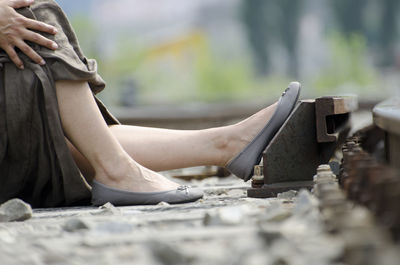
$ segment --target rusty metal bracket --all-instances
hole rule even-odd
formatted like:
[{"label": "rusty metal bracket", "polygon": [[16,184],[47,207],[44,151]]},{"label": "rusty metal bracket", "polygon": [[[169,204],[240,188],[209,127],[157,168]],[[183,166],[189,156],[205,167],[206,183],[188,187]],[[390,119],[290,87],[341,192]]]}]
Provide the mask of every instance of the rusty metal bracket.
[{"label": "rusty metal bracket", "polygon": [[302,188],[312,188],[312,178],[318,165],[327,163],[339,145],[343,143],[350,129],[349,120],[350,114],[357,106],[357,99],[354,97],[324,97],[313,100],[301,100],[289,117],[266,148],[263,154],[263,170],[264,180],[262,185],[260,180],[252,182],[252,187],[248,191],[248,196],[262,198],[276,196],[278,192],[282,192],[290,189],[298,190]]}]

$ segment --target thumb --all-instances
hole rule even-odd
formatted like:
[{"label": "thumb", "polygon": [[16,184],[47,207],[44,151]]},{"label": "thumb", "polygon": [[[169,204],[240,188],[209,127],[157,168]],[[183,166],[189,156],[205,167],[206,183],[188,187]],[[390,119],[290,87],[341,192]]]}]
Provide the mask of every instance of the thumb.
[{"label": "thumb", "polygon": [[9,0],[8,3],[9,6],[16,9],[19,8],[30,6],[32,3],[33,5],[34,0]]}]

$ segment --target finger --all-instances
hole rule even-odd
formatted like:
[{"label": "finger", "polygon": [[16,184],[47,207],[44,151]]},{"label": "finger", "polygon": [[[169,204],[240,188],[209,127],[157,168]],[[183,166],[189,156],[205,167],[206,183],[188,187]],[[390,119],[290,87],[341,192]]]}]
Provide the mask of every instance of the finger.
[{"label": "finger", "polygon": [[23,69],[24,69],[24,67],[23,63],[19,57],[18,56],[14,48],[10,45],[3,48],[8,55],[11,60],[18,68]]},{"label": "finger", "polygon": [[31,59],[35,62],[41,65],[44,65],[45,63],[45,62],[42,57],[38,54],[28,45],[23,41],[21,41],[23,40],[19,41],[14,45],[17,47],[25,54]]},{"label": "finger", "polygon": [[54,50],[58,48],[58,46],[54,41],[50,40],[39,34],[28,30],[25,30],[23,34],[23,38],[30,41],[40,45]]},{"label": "finger", "polygon": [[9,0],[9,4],[8,5],[13,8],[15,8],[15,9],[29,6],[33,4],[34,0]]},{"label": "finger", "polygon": [[26,18],[24,21],[24,26],[30,29],[35,30],[46,33],[53,34],[53,35],[57,33],[57,29],[55,27],[40,21],[35,20]]}]

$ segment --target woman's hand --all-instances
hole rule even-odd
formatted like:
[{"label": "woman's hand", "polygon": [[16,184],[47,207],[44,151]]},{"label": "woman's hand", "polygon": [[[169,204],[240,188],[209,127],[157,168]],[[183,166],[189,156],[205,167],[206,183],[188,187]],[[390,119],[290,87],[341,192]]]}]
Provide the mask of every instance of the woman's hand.
[{"label": "woman's hand", "polygon": [[27,18],[17,13],[14,9],[30,6],[35,0],[0,0],[0,48],[4,50],[17,67],[24,70],[24,66],[21,60],[18,56],[15,50],[15,46],[19,49],[35,62],[41,65],[46,64],[42,57],[37,54],[25,41],[30,41],[53,50],[58,48],[56,43],[33,31],[33,30],[51,34],[56,34],[57,32],[56,28],[52,26],[42,22]]}]

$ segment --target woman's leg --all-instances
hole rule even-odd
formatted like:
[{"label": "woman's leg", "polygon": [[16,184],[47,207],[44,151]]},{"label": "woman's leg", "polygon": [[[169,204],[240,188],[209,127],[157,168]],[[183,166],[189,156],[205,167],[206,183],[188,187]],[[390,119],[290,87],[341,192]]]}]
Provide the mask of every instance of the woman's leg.
[{"label": "woman's leg", "polygon": [[133,126],[121,125],[115,125],[110,127],[111,132],[115,135],[119,142],[127,153],[136,161],[142,165],[153,170],[158,171],[202,165],[213,165],[224,166],[246,146],[265,125],[272,115],[276,106],[275,104],[260,111],[243,121],[233,125],[215,128],[200,130],[173,130]]},{"label": "woman's leg", "polygon": [[121,188],[127,190],[141,192],[169,190],[177,187],[177,184],[150,170],[140,165],[131,158],[125,151],[111,132],[101,115],[95,102],[87,82],[67,81],[57,81],[56,87],[61,119],[65,134],[69,140],[85,157],[93,168],[95,173],[95,179],[100,182],[116,188]]},{"label": "woman's leg", "polygon": [[[152,170],[157,171],[203,165],[213,165],[224,166],[241,150],[250,142],[266,123],[270,118],[276,106],[276,103],[258,112],[245,120],[234,125],[201,130],[174,130],[143,127],[122,125],[114,125],[109,128],[127,153],[136,161],[142,165]],[[94,175],[94,171],[89,162],[79,151],[70,144],[70,148],[75,160],[86,178],[90,178]]]}]

